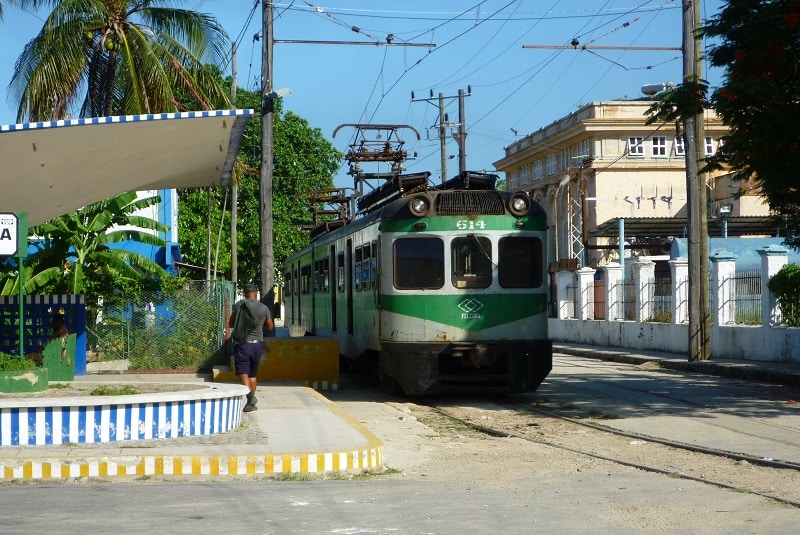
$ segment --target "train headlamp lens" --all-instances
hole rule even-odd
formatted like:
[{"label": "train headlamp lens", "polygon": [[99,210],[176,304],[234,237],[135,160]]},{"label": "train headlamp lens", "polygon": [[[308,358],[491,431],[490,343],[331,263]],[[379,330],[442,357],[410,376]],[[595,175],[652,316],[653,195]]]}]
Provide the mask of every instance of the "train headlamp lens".
[{"label": "train headlamp lens", "polygon": [[511,200],[509,207],[509,211],[516,216],[520,216],[525,215],[528,211],[530,206],[530,202],[527,196],[523,195],[515,195]]},{"label": "train headlamp lens", "polygon": [[430,202],[427,197],[421,195],[415,197],[410,200],[409,206],[413,214],[419,217],[423,217],[428,213],[430,206]]}]

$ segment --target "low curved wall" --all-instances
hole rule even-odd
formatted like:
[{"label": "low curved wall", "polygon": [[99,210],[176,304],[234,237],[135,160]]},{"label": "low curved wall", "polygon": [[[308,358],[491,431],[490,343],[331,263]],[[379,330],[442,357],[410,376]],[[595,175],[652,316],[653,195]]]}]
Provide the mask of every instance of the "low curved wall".
[{"label": "low curved wall", "polygon": [[115,442],[216,434],[238,428],[241,422],[243,403],[247,388],[241,385],[225,384],[197,385],[198,389],[169,393],[90,397],[41,398],[20,400],[0,400],[0,446],[48,445]]}]

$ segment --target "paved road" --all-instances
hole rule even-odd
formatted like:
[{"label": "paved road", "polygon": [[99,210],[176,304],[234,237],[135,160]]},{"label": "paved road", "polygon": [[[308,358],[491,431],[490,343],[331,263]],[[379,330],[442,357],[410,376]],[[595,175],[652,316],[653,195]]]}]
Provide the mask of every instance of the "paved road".
[{"label": "paved road", "polygon": [[662,370],[652,364],[636,365],[557,355],[552,373],[538,393],[566,406],[573,405],[586,413],[597,412],[609,415],[602,425],[625,431],[669,440],[685,444],[743,454],[753,457],[789,461],[800,465],[800,387],[735,380],[714,376]]}]

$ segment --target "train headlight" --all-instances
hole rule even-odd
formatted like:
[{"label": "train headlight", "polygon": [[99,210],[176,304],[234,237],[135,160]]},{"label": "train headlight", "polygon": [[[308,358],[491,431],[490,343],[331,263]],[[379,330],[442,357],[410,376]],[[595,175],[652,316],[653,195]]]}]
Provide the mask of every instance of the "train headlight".
[{"label": "train headlight", "polygon": [[409,207],[411,211],[415,216],[419,217],[423,217],[429,213],[430,207],[430,200],[427,196],[423,195],[416,195],[410,199],[409,203]]},{"label": "train headlight", "polygon": [[517,194],[512,197],[509,203],[508,210],[515,216],[521,216],[526,215],[530,208],[530,200],[528,196],[523,194]]}]

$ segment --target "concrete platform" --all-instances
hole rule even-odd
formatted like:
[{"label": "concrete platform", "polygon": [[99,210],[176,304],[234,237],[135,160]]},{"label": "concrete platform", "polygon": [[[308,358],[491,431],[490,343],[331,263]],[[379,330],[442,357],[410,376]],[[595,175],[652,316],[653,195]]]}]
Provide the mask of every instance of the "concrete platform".
[{"label": "concrete platform", "polygon": [[[240,429],[212,435],[169,438],[106,443],[0,447],[0,480],[33,479],[102,478],[158,476],[256,476],[287,477],[304,474],[330,474],[382,469],[384,465],[384,443],[367,429],[313,389],[301,385],[276,383],[259,386],[258,394],[258,410],[242,414]],[[122,380],[126,385],[157,380],[210,382],[210,377],[175,375],[162,376],[127,374],[123,378],[118,375],[111,376],[116,383]],[[97,381],[98,376],[77,379]]]}]

